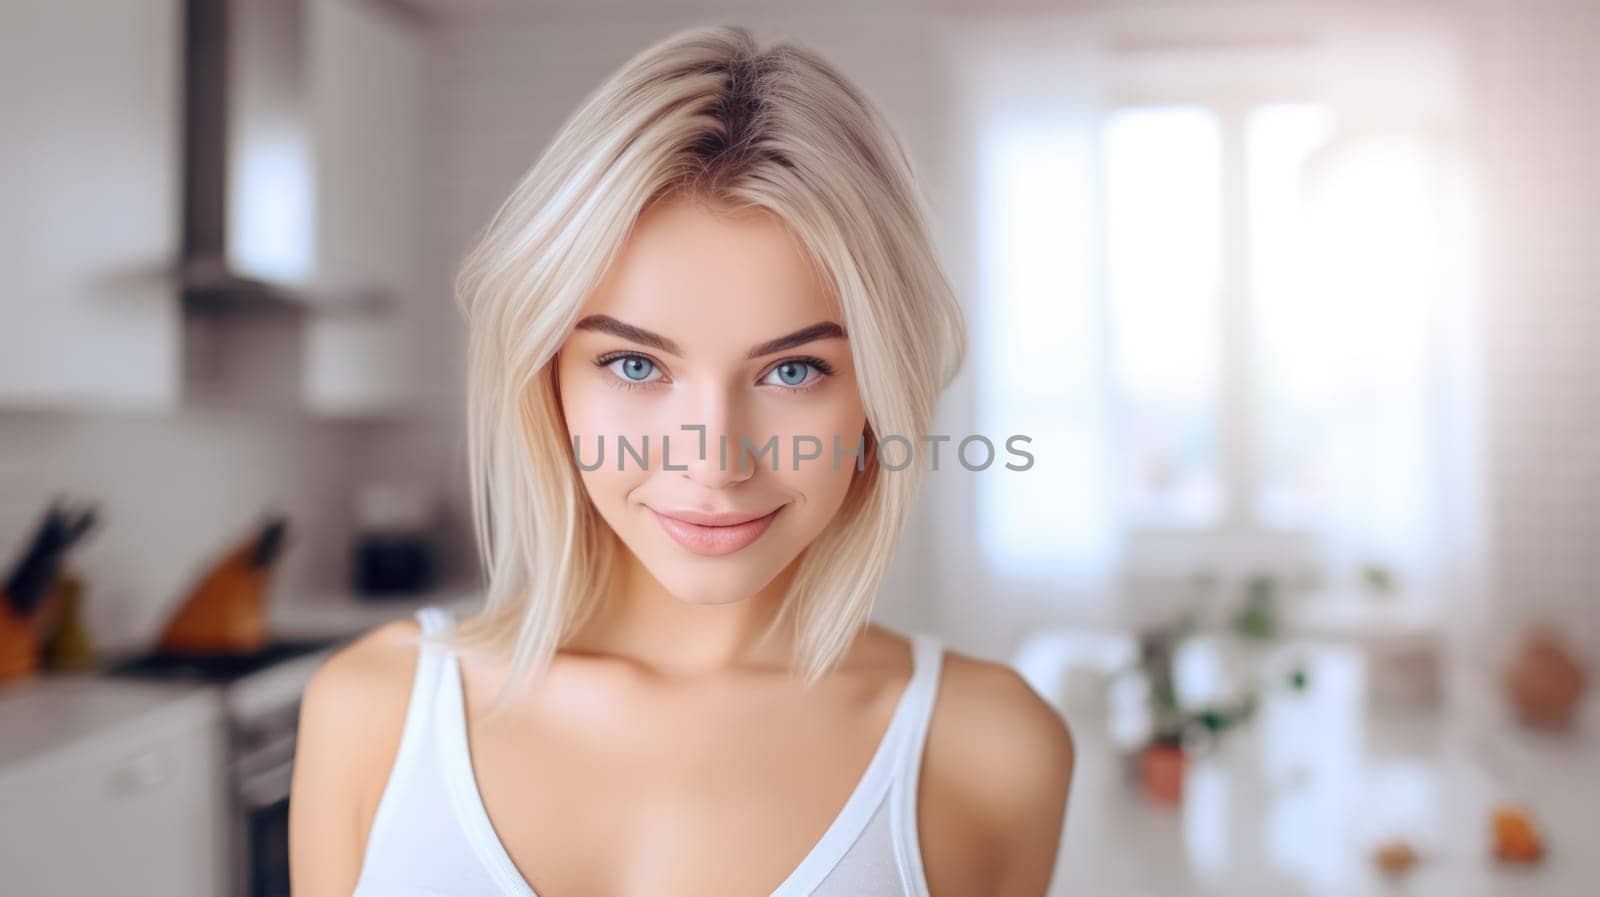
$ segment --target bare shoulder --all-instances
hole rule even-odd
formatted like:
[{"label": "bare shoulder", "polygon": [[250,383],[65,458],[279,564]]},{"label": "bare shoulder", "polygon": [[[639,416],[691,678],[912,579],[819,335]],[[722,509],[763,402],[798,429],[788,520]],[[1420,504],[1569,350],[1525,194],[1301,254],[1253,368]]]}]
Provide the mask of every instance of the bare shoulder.
[{"label": "bare shoulder", "polygon": [[949,649],[945,651],[937,713],[948,717],[965,736],[960,741],[980,747],[985,754],[1006,761],[1005,765],[1037,782],[1038,776],[1053,774],[1064,780],[1074,758],[1074,744],[1067,721],[1012,667],[979,659]]},{"label": "bare shoulder", "polygon": [[408,696],[418,657],[416,643],[421,630],[416,620],[408,619],[390,622],[371,630],[329,656],[312,676],[303,699],[303,710],[314,712],[320,709],[335,709],[341,717],[350,714],[376,713],[380,715],[389,710],[396,696]]},{"label": "bare shoulder", "polygon": [[[947,821],[940,836],[952,856],[968,858],[965,863],[928,861],[930,878],[942,871],[951,884],[942,890],[961,894],[971,888],[998,895],[1043,895],[1053,871],[1076,757],[1074,741],[1066,720],[1013,668],[946,649],[940,688],[925,750],[922,792],[947,809],[936,814]],[[926,826],[941,827],[940,823],[919,813]]]},{"label": "bare shoulder", "polygon": [[[301,761],[320,753],[340,757],[353,769],[371,770],[376,760],[390,760],[398,745],[418,660],[417,640],[421,629],[415,620],[393,621],[370,631],[333,653],[314,673],[303,695],[300,716]],[[357,778],[355,785],[369,786],[373,783]],[[382,763],[378,772],[387,772],[389,763]]]},{"label": "bare shoulder", "polygon": [[336,651],[316,669],[302,697],[290,803],[291,876],[295,894],[350,893],[359,872],[359,861],[376,806],[398,750],[418,658],[416,641],[421,629],[414,620],[386,623]]}]

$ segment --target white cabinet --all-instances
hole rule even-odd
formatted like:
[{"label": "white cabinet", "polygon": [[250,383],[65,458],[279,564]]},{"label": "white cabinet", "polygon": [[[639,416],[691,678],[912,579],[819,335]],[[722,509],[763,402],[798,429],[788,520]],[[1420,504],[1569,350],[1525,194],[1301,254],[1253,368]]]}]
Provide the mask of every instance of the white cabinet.
[{"label": "white cabinet", "polygon": [[[202,337],[206,329],[187,327],[175,277],[182,229],[183,0],[8,0],[0,5],[0,263],[7,279],[0,293],[0,407],[175,407],[196,385],[186,381],[184,340]],[[302,353],[279,352],[258,322],[239,319],[230,331],[275,358],[301,357],[301,368],[284,359],[269,377],[299,383],[298,403],[323,414],[361,415],[402,410],[419,392],[418,316],[421,246],[421,158],[425,37],[420,22],[379,0],[294,0],[302,5],[300,50],[282,64],[298,66],[312,170],[310,222],[294,234],[269,233],[314,255],[311,277],[331,307],[312,307],[299,322]],[[262,153],[227,160],[231,172],[258,192],[279,189],[270,166],[288,161]],[[336,310],[350,294],[372,292],[387,301],[379,313]],[[270,214],[265,221],[230,220],[230,243],[249,242],[253,227],[283,224]],[[299,192],[265,200],[268,208],[298,202]],[[242,269],[259,254],[242,253]],[[283,250],[280,239],[262,250]]]},{"label": "white cabinet", "polygon": [[168,288],[149,275],[174,263],[179,239],[181,11],[179,0],[104,3],[96,0],[10,0],[0,5],[0,267],[6,280],[0,290],[0,406],[170,406],[179,398],[179,313]]},{"label": "white cabinet", "polygon": [[112,894],[158,897],[219,897],[227,891],[230,857],[225,765],[226,744],[220,703],[211,691],[192,689],[181,696],[155,686],[93,678],[50,680],[8,684],[0,694],[0,717],[6,730],[0,737],[0,892],[36,897]]},{"label": "white cabinet", "polygon": [[390,6],[368,0],[307,0],[307,75],[316,164],[317,216],[317,280],[335,290],[376,291],[388,302],[379,314],[313,313],[306,319],[304,397],[311,410],[329,414],[360,414],[400,409],[416,394],[419,333],[416,325],[421,277],[421,164],[424,40],[418,24]]}]

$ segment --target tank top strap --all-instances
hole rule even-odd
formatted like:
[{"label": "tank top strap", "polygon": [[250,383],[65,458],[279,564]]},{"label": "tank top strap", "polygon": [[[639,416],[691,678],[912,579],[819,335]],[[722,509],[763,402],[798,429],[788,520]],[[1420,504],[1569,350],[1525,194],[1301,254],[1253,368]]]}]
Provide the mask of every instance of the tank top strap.
[{"label": "tank top strap", "polygon": [[423,634],[431,636],[441,635],[447,631],[453,623],[453,619],[450,613],[444,609],[436,606],[427,606],[418,610],[415,615],[421,627]]},{"label": "tank top strap", "polygon": [[937,696],[944,650],[942,640],[931,633],[918,631],[912,634],[913,662],[913,675],[908,687],[908,710],[913,720],[907,750],[902,763],[915,764],[919,762]]},{"label": "tank top strap", "polygon": [[419,741],[427,728],[448,652],[429,640],[447,633],[454,621],[450,613],[440,607],[430,606],[416,610],[415,617],[420,624],[421,637],[418,641],[418,658],[410,692],[399,753],[404,755],[411,743]]},{"label": "tank top strap", "polygon": [[[432,728],[430,719],[438,701],[450,653],[448,649],[431,641],[446,634],[455,622],[449,611],[430,605],[417,611],[415,615],[420,624],[421,634],[418,644],[419,657],[406,717],[406,731],[403,737],[402,751],[405,747],[405,741],[419,740],[423,729]],[[411,729],[414,723],[419,729],[414,738]]]},{"label": "tank top strap", "polygon": [[433,760],[429,755],[432,748],[431,732],[448,652],[427,640],[447,631],[453,623],[451,615],[443,609],[430,606],[418,610],[415,615],[421,627],[421,637],[418,641],[418,659],[413,677],[399,743],[391,769],[372,821],[364,855],[370,859],[374,850],[385,843],[400,804],[408,800],[412,788]]},{"label": "tank top strap", "polygon": [[910,724],[896,764],[894,779],[890,794],[890,823],[896,863],[912,897],[928,897],[917,825],[917,799],[923,754],[939,689],[944,657],[944,643],[938,636],[922,630],[911,633],[915,669],[907,693]]}]

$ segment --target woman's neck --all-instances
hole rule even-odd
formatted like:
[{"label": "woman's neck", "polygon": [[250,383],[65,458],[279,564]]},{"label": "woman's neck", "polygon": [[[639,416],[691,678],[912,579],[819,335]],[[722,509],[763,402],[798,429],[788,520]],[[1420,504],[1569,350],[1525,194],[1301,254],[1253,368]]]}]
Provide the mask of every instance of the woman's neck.
[{"label": "woman's neck", "polygon": [[757,642],[783,602],[796,565],[792,564],[757,594],[745,599],[721,604],[702,604],[680,598],[668,592],[630,552],[618,545],[616,570],[611,579],[612,587],[596,611],[563,647],[564,651],[625,657],[668,675],[692,677],[740,668],[788,669],[793,641],[786,630],[778,632],[764,643]]}]

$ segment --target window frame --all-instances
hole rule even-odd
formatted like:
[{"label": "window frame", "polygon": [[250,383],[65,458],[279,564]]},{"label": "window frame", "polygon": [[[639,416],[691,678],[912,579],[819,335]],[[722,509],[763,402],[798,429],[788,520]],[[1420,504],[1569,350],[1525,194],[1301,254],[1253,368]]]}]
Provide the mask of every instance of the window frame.
[{"label": "window frame", "polygon": [[[1118,528],[1123,579],[1137,591],[1141,584],[1166,591],[1188,584],[1197,573],[1216,574],[1225,583],[1268,570],[1306,587],[1316,587],[1325,561],[1317,547],[1319,536],[1314,527],[1266,524],[1259,516],[1258,426],[1254,407],[1259,390],[1253,365],[1246,129],[1251,111],[1271,104],[1321,104],[1337,114],[1338,109],[1308,88],[1259,89],[1234,86],[1162,89],[1142,85],[1108,90],[1094,116],[1093,166],[1097,195],[1093,216],[1095,232],[1100,235],[1096,297],[1109,321],[1108,251],[1103,238],[1108,218],[1104,129],[1113,114],[1126,108],[1203,107],[1216,116],[1219,125],[1221,205],[1218,311],[1222,318],[1219,329],[1218,471],[1223,499],[1219,517],[1212,523],[1192,526],[1131,519]],[[1114,375],[1106,378],[1107,404],[1116,418],[1115,437],[1121,440],[1122,397]]]}]

